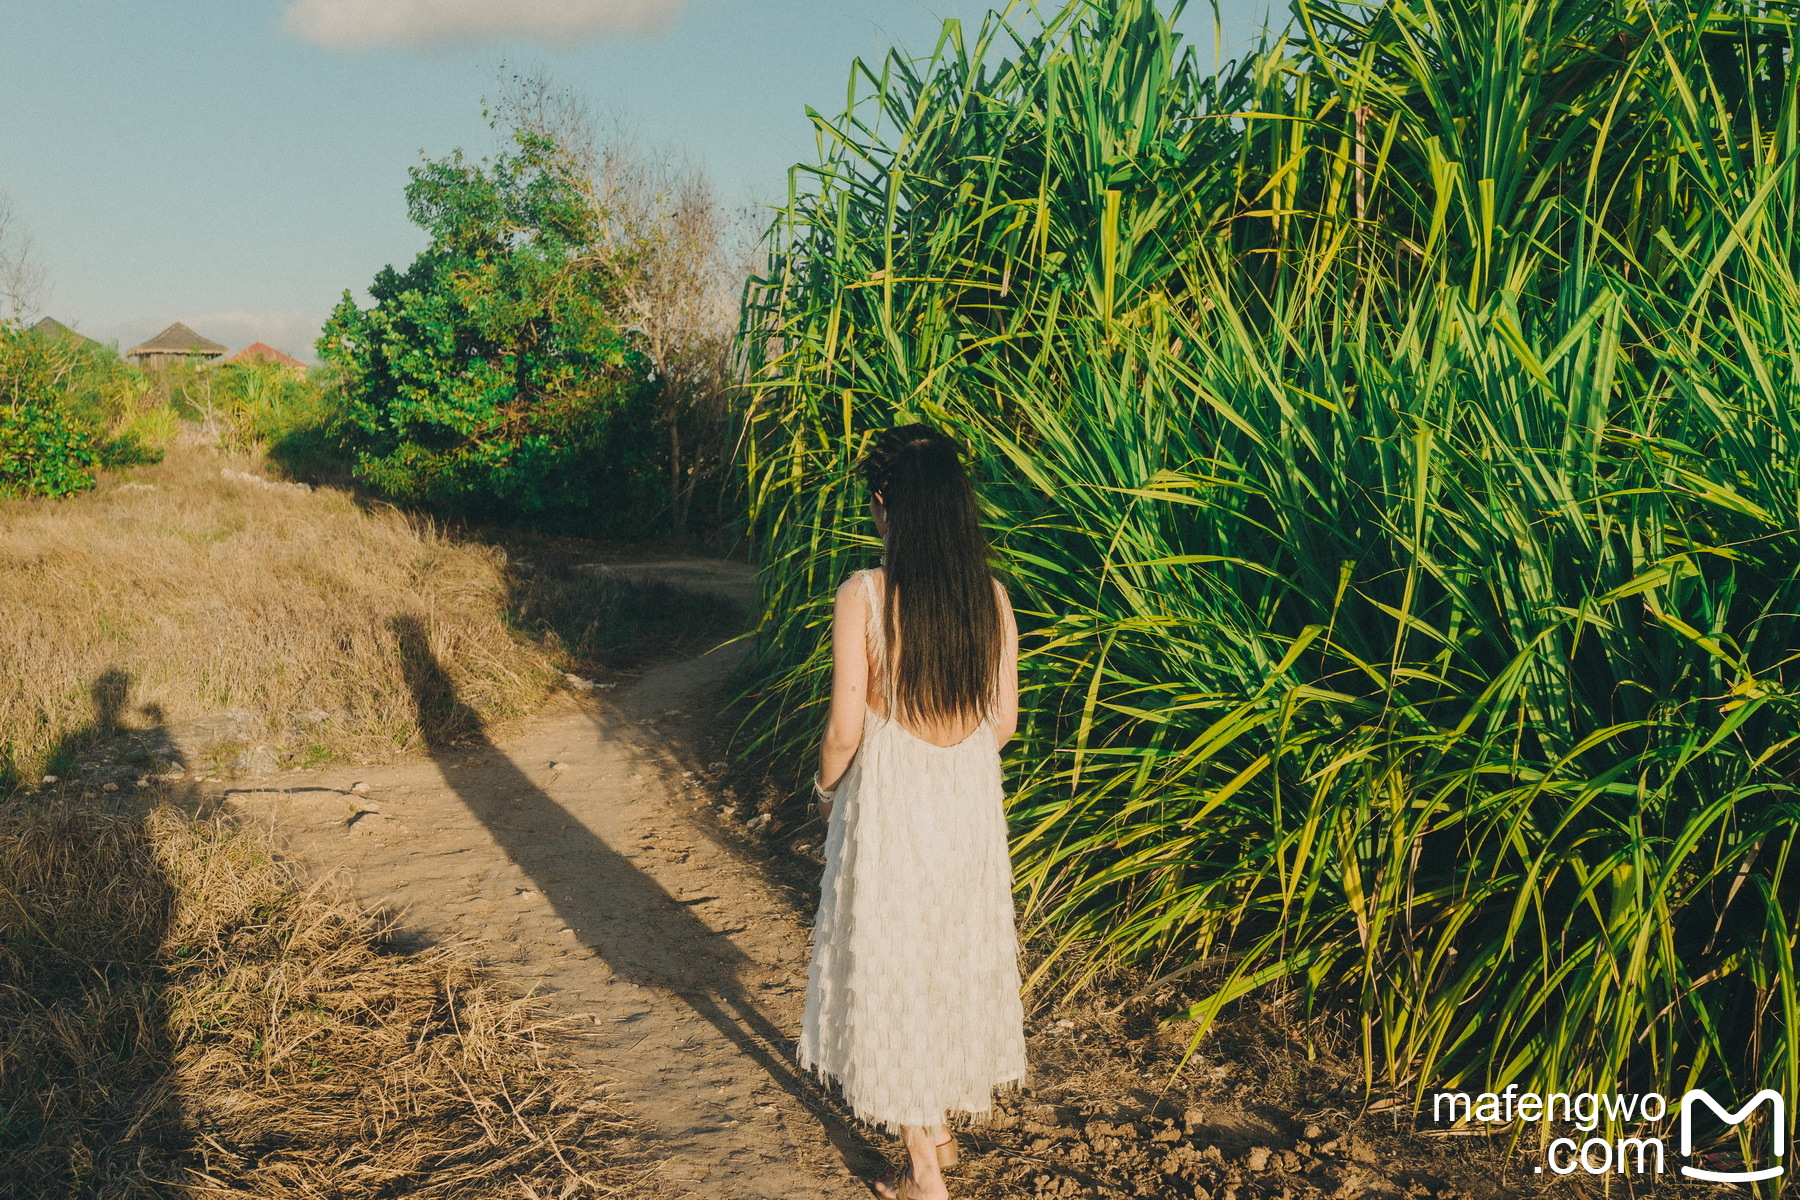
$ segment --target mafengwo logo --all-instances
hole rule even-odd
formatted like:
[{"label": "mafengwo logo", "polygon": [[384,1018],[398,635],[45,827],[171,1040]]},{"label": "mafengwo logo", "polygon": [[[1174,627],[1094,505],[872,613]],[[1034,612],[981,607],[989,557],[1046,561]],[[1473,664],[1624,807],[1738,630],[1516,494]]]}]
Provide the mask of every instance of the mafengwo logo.
[{"label": "mafengwo logo", "polygon": [[[1680,1152],[1684,1158],[1691,1157],[1693,1146],[1693,1119],[1697,1102],[1704,1104],[1721,1121],[1729,1125],[1739,1125],[1766,1100],[1772,1105],[1773,1157],[1779,1159],[1784,1155],[1787,1126],[1785,1104],[1781,1095],[1772,1089],[1759,1090],[1741,1109],[1731,1113],[1720,1105],[1705,1090],[1695,1089],[1684,1094],[1681,1102],[1680,1125]],[[1783,1166],[1778,1163],[1761,1169],[1745,1171],[1715,1171],[1684,1164],[1680,1172],[1689,1177],[1718,1182],[1753,1182],[1782,1176]]]},{"label": "mafengwo logo", "polygon": [[[1546,1141],[1544,1163],[1533,1168],[1540,1175],[1547,1167],[1552,1174],[1661,1174],[1670,1167],[1661,1136],[1645,1136],[1643,1125],[1659,1126],[1668,1114],[1667,1100],[1659,1093],[1520,1093],[1515,1083],[1497,1093],[1435,1092],[1432,1107],[1434,1120],[1453,1124],[1478,1123],[1510,1125],[1516,1122],[1573,1125],[1579,1132],[1594,1133],[1604,1123],[1615,1129],[1638,1126],[1638,1131],[1613,1139],[1594,1135],[1583,1141],[1563,1136]],[[1789,1121],[1783,1096],[1772,1089],[1761,1090],[1739,1109],[1731,1110],[1700,1088],[1682,1094],[1678,1119],[1680,1174],[1691,1178],[1722,1183],[1754,1183],[1782,1176]],[[1695,1150],[1696,1133],[1709,1144],[1720,1133],[1719,1124],[1733,1128],[1746,1122],[1766,1102],[1770,1107],[1770,1161],[1765,1166],[1747,1158],[1741,1169],[1725,1170],[1717,1160]]]}]

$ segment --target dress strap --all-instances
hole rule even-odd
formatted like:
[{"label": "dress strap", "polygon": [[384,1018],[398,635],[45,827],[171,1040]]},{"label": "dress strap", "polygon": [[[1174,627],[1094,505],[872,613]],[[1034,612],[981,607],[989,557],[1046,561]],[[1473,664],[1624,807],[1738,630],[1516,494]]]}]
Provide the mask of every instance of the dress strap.
[{"label": "dress strap", "polygon": [[893,674],[886,654],[885,631],[881,590],[875,585],[873,569],[865,569],[860,573],[862,590],[870,612],[867,634],[882,680],[887,715],[892,718],[894,714],[894,685]]}]

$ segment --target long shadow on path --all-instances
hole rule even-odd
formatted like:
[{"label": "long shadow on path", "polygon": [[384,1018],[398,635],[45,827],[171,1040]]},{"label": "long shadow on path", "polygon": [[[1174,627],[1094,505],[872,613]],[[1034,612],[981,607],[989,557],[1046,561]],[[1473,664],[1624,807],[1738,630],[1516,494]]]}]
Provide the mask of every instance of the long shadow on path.
[{"label": "long shadow on path", "polygon": [[[493,836],[513,863],[527,874],[569,928],[623,980],[677,997],[818,1118],[847,1165],[860,1175],[882,1162],[882,1154],[837,1112],[829,1099],[787,1056],[788,1037],[758,1009],[739,974],[754,964],[727,938],[706,925],[693,912],[561,806],[492,743],[478,717],[457,696],[453,684],[431,650],[423,625],[412,617],[396,617],[392,622],[427,748],[446,783]],[[461,784],[452,762],[473,757],[488,760],[480,786]]]}]

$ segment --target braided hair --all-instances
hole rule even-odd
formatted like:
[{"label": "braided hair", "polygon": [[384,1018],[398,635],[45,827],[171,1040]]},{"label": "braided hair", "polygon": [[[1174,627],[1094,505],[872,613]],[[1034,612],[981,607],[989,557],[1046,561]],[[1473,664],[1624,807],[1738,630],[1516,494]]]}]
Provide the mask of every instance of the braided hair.
[{"label": "braided hair", "polygon": [[948,720],[989,711],[1001,655],[1002,625],[989,561],[990,549],[981,525],[975,494],[955,441],[926,424],[909,424],[879,432],[861,467],[870,490],[887,511],[883,621],[887,644],[899,651],[891,660],[898,712],[924,721]]}]

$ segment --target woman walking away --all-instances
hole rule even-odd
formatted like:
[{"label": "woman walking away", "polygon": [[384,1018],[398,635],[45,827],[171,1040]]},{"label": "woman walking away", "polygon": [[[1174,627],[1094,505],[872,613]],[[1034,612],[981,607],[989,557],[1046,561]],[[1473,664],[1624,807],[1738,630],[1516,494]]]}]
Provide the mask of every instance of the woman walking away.
[{"label": "woman walking away", "polygon": [[837,1083],[856,1116],[902,1134],[910,1162],[875,1185],[887,1200],[946,1200],[942,1169],[957,1159],[948,1119],[988,1114],[994,1088],[1022,1082],[1027,1068],[999,749],[1014,735],[1017,719],[1017,630],[1005,593],[991,573],[975,497],[953,441],[925,424],[883,431],[864,463],[873,519],[884,545],[883,566],[853,574],[837,592],[832,634],[834,684],[815,789],[827,827],[824,871],[799,1051],[801,1063]]}]

